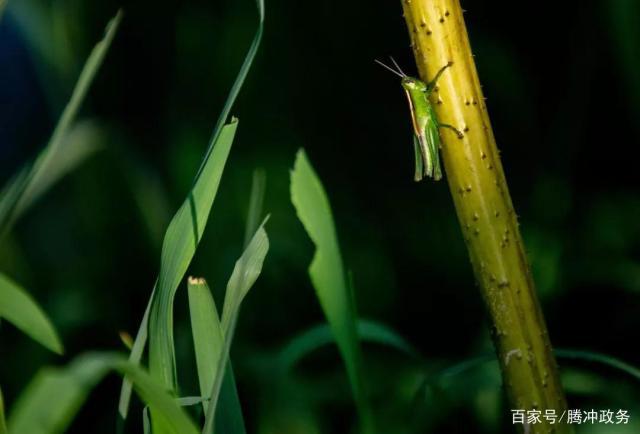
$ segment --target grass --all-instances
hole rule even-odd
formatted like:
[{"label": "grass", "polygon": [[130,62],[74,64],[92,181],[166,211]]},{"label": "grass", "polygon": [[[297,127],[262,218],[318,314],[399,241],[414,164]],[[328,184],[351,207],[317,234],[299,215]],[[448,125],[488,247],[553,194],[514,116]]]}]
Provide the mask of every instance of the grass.
[{"label": "grass", "polygon": [[299,218],[316,247],[316,251],[309,269],[309,274],[318,298],[344,360],[361,420],[363,432],[368,433],[374,432],[373,415],[367,395],[362,368],[362,355],[357,334],[357,315],[353,291],[349,284],[338,242],[337,234],[328,199],[321,182],[312,167],[304,151],[299,150],[291,175],[291,198]]},{"label": "grass", "polygon": [[69,140],[72,136],[77,114],[104,59],[115,36],[123,14],[120,10],[107,26],[104,37],[93,49],[82,70],[69,100],[61,115],[48,143],[33,162],[22,169],[4,188],[0,196],[0,238],[7,233],[15,221],[34,201],[40,195],[64,174],[73,169],[95,150],[95,146],[91,141],[79,140]]},{"label": "grass", "polygon": [[[243,303],[261,275],[271,242],[265,228],[270,217],[265,218],[262,211],[265,200],[266,176],[263,170],[254,170],[243,242],[244,250],[233,266],[225,289],[222,309],[218,309],[206,277],[186,277],[212,212],[220,212],[214,205],[231,153],[239,122],[229,116],[259,47],[264,26],[264,3],[258,0],[259,27],[222,110],[190,190],[166,230],[162,246],[158,277],[128,356],[111,352],[91,352],[79,355],[63,367],[43,367],[5,412],[5,402],[0,391],[0,434],[50,434],[67,431],[95,386],[111,371],[124,377],[119,402],[119,430],[129,431],[131,397],[134,391],[143,403],[143,432],[164,433],[246,434],[242,403],[258,397],[244,396],[241,401],[230,357],[230,352]],[[291,329],[292,338],[276,349],[274,357],[260,373],[260,380],[269,381],[269,399],[278,394],[277,387],[289,386],[296,370],[335,342],[350,390],[359,418],[359,428],[346,421],[347,429],[365,434],[387,432],[424,432],[424,426],[413,426],[410,417],[395,419],[391,428],[380,421],[397,402],[383,383],[387,376],[405,399],[419,406],[417,412],[437,421],[433,401],[422,401],[427,392],[441,393],[449,387],[457,398],[476,399],[479,382],[469,380],[468,374],[497,359],[491,356],[476,357],[432,372],[436,364],[401,335],[382,323],[359,319],[346,257],[339,244],[340,225],[335,221],[329,195],[304,150],[298,151],[290,174],[290,199],[301,224],[314,246],[314,255],[307,272],[326,322],[297,333]],[[6,234],[32,204],[67,173],[80,165],[97,149],[95,128],[76,117],[116,33],[121,16],[119,12],[109,25],[104,38],[92,51],[69,101],[49,141],[32,164],[27,165],[7,184],[0,198],[0,227]],[[63,344],[55,327],[28,292],[9,277],[0,273],[0,316],[54,353],[63,353]],[[177,363],[173,313],[176,295],[186,285],[195,372]],[[316,384],[317,394],[303,395],[295,388],[286,389],[284,399],[292,409],[302,408],[288,419],[292,432],[315,432],[327,424],[297,421],[308,403],[318,411],[327,406],[322,384]],[[640,379],[639,369],[612,356],[581,350],[556,350],[555,355],[562,360],[576,360],[593,366],[602,365]],[[190,376],[196,379],[197,396],[183,396],[179,379]],[[375,371],[375,364],[385,357],[397,357],[397,365],[385,365],[383,375]],[[392,351],[383,357],[370,349],[371,343]],[[499,400],[499,383],[490,384],[492,396]],[[403,415],[413,413],[410,405],[398,399],[405,407]],[[147,342],[149,346],[148,370],[144,358]],[[325,389],[341,389],[328,380]],[[462,177],[451,176],[454,184]],[[449,155],[448,171],[453,157]]]},{"label": "grass", "polygon": [[[150,410],[153,433],[198,433],[195,424],[165,389],[178,392],[173,337],[173,304],[176,291],[194,254],[207,222],[233,140],[238,122],[235,118],[226,123],[229,112],[246,76],[260,43],[264,13],[263,2],[258,2],[260,21],[257,34],[228,98],[190,192],[168,227],[163,245],[160,273],[139,332],[133,344],[130,358],[108,354],[91,354],[81,357],[65,369],[50,369],[42,371],[27,388],[13,407],[8,424],[11,433],[29,432],[34,434],[64,431],[92,388],[108,370],[115,370],[126,376],[120,402],[120,415],[126,419],[130,392],[134,388]],[[212,299],[205,299],[208,288],[190,289],[190,296],[211,301],[208,310],[201,310],[199,304],[193,305],[194,340],[196,344],[216,333],[222,334],[221,345],[205,353],[202,345],[197,345],[196,357],[200,362],[207,357],[217,360],[217,368],[200,370],[201,384],[211,390],[203,390],[199,398],[206,410],[203,432],[213,432],[217,405],[224,383],[225,413],[242,418],[231,370],[226,369],[233,333],[242,301],[259,276],[268,248],[268,238],[262,224],[254,228],[260,212],[260,191],[253,197],[246,234],[255,231],[234,269],[228,284],[221,325]],[[32,164],[23,169],[4,189],[0,201],[0,233],[5,234],[25,209],[63,174],[75,167],[88,154],[85,141],[67,141],[80,107],[114,37],[122,16],[120,11],[108,26],[103,40],[97,44],[86,63],[70,99],[47,145]],[[42,311],[26,292],[3,275],[0,281],[0,314],[52,351],[61,352],[63,347],[53,327]],[[148,334],[150,338],[150,375],[138,366]],[[6,432],[4,406],[2,402],[0,426]],[[54,392],[59,396],[54,405],[47,403]],[[242,424],[236,432],[245,432]],[[259,177],[255,189],[260,190]],[[72,147],[64,143],[79,144]]]},{"label": "grass", "polygon": [[0,317],[7,320],[32,338],[46,348],[58,354],[63,354],[63,346],[59,337],[50,320],[28,292],[4,275],[0,273]]}]

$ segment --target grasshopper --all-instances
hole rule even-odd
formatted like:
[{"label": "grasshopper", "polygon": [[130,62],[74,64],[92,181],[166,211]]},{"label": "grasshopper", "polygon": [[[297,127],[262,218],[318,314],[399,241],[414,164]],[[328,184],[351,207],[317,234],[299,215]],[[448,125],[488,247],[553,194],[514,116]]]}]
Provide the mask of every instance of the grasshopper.
[{"label": "grasshopper", "polygon": [[419,181],[425,177],[431,177],[436,181],[442,179],[442,172],[439,154],[441,143],[439,128],[448,128],[456,132],[459,138],[463,137],[462,133],[452,125],[439,122],[432,104],[429,98],[434,89],[439,78],[452,63],[451,61],[441,68],[430,82],[426,83],[418,79],[405,74],[393,58],[391,58],[395,69],[377,60],[375,61],[388,70],[401,78],[401,84],[405,92],[409,105],[413,129],[413,138],[415,158],[415,181]]}]

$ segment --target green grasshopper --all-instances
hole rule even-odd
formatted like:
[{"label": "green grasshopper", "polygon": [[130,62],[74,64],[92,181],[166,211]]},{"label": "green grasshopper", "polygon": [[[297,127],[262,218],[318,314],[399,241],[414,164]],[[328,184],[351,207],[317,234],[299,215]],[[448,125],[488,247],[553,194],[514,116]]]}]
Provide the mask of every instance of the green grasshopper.
[{"label": "green grasshopper", "polygon": [[437,81],[445,70],[453,64],[450,62],[439,70],[433,79],[428,84],[418,79],[405,74],[392,57],[391,59],[396,69],[376,60],[377,63],[401,78],[401,84],[405,92],[409,105],[414,134],[413,138],[415,158],[415,181],[419,181],[426,176],[432,178],[436,181],[442,179],[442,172],[439,154],[441,143],[439,128],[448,128],[456,132],[459,138],[463,137],[462,133],[452,125],[439,122],[432,104],[429,98],[435,87]]}]

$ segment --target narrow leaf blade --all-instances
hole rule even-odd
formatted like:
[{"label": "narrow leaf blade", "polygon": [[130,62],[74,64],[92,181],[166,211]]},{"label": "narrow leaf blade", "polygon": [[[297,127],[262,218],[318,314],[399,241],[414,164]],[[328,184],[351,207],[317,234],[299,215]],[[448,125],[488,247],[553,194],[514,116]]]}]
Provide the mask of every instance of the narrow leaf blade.
[{"label": "narrow leaf blade", "polygon": [[173,302],[177,288],[185,273],[194,255],[208,219],[209,215],[231,147],[237,126],[237,119],[233,119],[230,123],[224,126],[212,151],[187,198],[173,218],[166,232],[163,244],[159,278],[149,320],[150,367],[152,375],[161,380],[166,387],[175,389],[175,359],[173,339]]},{"label": "narrow leaf blade", "polygon": [[63,354],[63,346],[53,326],[47,316],[27,292],[22,288],[6,276],[0,273],[0,318],[5,318],[26,334],[45,347],[58,354]]},{"label": "narrow leaf blade", "polygon": [[178,434],[196,434],[198,430],[180,406],[143,370],[130,363],[122,356],[110,353],[91,353],[79,357],[65,368],[46,368],[40,371],[19,398],[12,410],[9,421],[10,433],[49,434],[64,432],[87,397],[92,388],[111,370],[115,370],[128,377],[133,382],[135,390],[146,404],[157,412],[166,432]]},{"label": "narrow leaf blade", "polygon": [[65,144],[70,137],[69,133],[79,109],[87,94],[92,82],[104,59],[122,18],[122,12],[118,11],[116,15],[107,25],[103,39],[94,47],[82,70],[69,101],[64,109],[48,143],[33,163],[25,168],[5,186],[0,197],[0,236],[6,233],[22,211],[26,209],[35,198],[68,169],[79,162],[78,158],[87,155],[87,149],[79,148],[76,155],[68,154]]},{"label": "narrow leaf blade", "polygon": [[356,403],[366,432],[370,429],[372,419],[368,401],[365,395],[361,367],[361,352],[357,336],[355,305],[352,294],[347,284],[347,278],[343,264],[336,231],[328,198],[319,178],[310,163],[304,151],[300,148],[291,175],[291,199],[300,220],[316,247],[316,251],[309,269],[309,274],[322,308],[334,335],[335,339],[345,363]]},{"label": "narrow leaf blade", "polygon": [[[137,332],[129,357],[129,362],[135,365],[139,365],[142,358],[148,337],[148,324],[151,306],[155,296],[156,289],[156,285],[155,285],[146,307],[141,324]],[[123,421],[127,418],[132,390],[132,383],[126,377],[122,383],[119,401],[118,412]]]},{"label": "narrow leaf blade", "polygon": [[214,382],[209,395],[210,402],[206,414],[203,432],[207,434],[211,433],[215,424],[215,415],[221,388],[225,374],[231,344],[241,304],[250,289],[260,275],[264,261],[269,248],[269,240],[266,232],[263,227],[268,218],[259,227],[243,253],[236,263],[231,276],[227,284],[222,319],[222,329],[224,336],[224,347],[218,363],[214,378]]},{"label": "narrow leaf blade", "polygon": [[[213,387],[215,377],[224,347],[224,334],[211,292],[205,280],[200,278],[189,278],[188,282],[189,298],[189,304],[196,359],[202,404],[206,415],[209,402],[209,394]],[[246,431],[232,368],[230,363],[226,369],[220,393],[220,404],[217,413],[216,433],[221,434],[245,434]]]},{"label": "narrow leaf blade", "polygon": [[[216,160],[211,154],[215,153],[216,148],[215,144],[219,141],[219,136],[223,135],[229,125],[225,126],[226,120],[243,84],[260,45],[263,31],[264,15],[264,0],[256,0],[259,12],[259,25],[255,36],[226,101],[212,134],[209,146],[195,180],[200,180],[200,175],[212,159]],[[162,337],[161,332],[157,332],[159,336],[152,339],[156,341],[156,351],[150,350],[150,358],[155,361],[152,365],[152,372],[163,377],[168,382],[175,382],[171,377],[176,375],[172,372],[171,365],[175,365],[172,347],[172,330],[167,330]],[[162,286],[167,289],[163,290],[163,306],[158,302],[159,306],[151,321],[151,326],[157,330],[158,326],[162,326],[162,317],[166,322],[165,327],[172,328],[171,313],[168,313],[169,309],[166,299],[170,299],[175,290],[171,290],[170,279],[164,281]],[[123,392],[121,396],[121,404],[126,398],[125,384],[123,384]],[[235,125],[237,121],[232,120],[231,125]],[[199,231],[195,230],[196,238]],[[150,301],[155,305],[157,301]],[[176,280],[181,281],[182,276]],[[140,334],[142,340],[144,334]]]},{"label": "narrow leaf blade", "polygon": [[[199,383],[201,396],[207,396],[213,385],[214,377],[223,347],[223,336],[220,321],[210,289],[204,279],[189,277],[188,282],[189,307]],[[204,400],[203,407],[206,414],[208,402]]]}]

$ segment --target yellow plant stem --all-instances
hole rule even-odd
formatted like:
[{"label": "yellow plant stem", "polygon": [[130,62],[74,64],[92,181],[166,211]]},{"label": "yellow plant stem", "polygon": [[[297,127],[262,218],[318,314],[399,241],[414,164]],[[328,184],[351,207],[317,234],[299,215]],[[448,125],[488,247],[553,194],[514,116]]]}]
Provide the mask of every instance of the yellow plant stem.
[{"label": "yellow plant stem", "polygon": [[465,134],[460,140],[452,130],[442,128],[440,132],[443,140],[441,152],[449,185],[474,272],[490,314],[495,345],[511,409],[538,410],[542,411],[541,422],[518,426],[527,433],[572,433],[572,429],[566,422],[566,413],[562,424],[552,424],[544,418],[545,410],[555,410],[559,419],[567,407],[542,312],[538,301],[509,192],[491,126],[470,45],[459,0],[403,0],[402,5],[421,79],[427,83],[440,68],[449,63],[453,63],[439,80],[432,98],[439,120],[454,126]]}]

